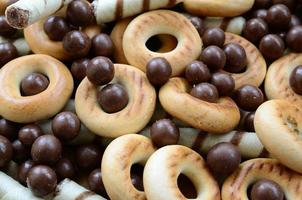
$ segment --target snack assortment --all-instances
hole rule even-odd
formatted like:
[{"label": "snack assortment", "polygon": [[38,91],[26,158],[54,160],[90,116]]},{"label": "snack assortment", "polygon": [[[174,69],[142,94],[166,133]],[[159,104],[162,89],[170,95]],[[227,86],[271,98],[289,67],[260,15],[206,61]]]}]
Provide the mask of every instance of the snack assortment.
[{"label": "snack assortment", "polygon": [[183,200],[187,199],[212,200],[302,200],[302,145],[301,141],[302,113],[302,0],[76,0],[1,0],[0,8],[0,200]]}]

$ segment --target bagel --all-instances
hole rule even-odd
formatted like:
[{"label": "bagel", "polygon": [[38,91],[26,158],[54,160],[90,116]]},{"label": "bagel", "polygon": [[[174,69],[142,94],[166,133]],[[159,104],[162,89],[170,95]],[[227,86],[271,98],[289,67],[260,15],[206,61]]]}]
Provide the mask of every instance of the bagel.
[{"label": "bagel", "polygon": [[301,189],[302,185],[302,176],[299,174],[285,167],[276,160],[274,159],[265,159],[257,158],[259,159],[254,159],[243,162],[240,166],[232,175],[227,178],[223,184],[222,191],[222,200],[248,200],[249,198],[247,194],[248,188],[249,186],[258,180],[263,179],[268,179],[278,183],[284,192],[285,196],[287,200],[293,200],[302,199]]},{"label": "bagel", "polygon": [[148,200],[165,200],[169,199],[178,200],[185,200],[187,199],[181,192],[177,184],[177,179],[180,174],[184,174],[191,180],[195,187],[197,192],[197,200],[220,200],[220,192],[219,187],[215,180],[209,172],[203,159],[198,153],[186,147],[178,145],[170,145],[162,148],[153,153],[146,163],[143,176],[145,192]]},{"label": "bagel", "polygon": [[145,193],[136,189],[133,185],[131,181],[130,171],[133,164],[138,163],[144,165],[152,154],[154,153],[155,149],[150,139],[140,135],[133,134],[129,134],[120,137],[111,142],[106,149],[103,155],[101,169],[103,182],[106,190],[110,198],[114,200],[146,200]]},{"label": "bagel", "polygon": [[[129,63],[145,72],[147,63],[154,57],[163,57],[169,62],[172,68],[172,76],[177,76],[184,72],[186,66],[194,60],[195,60],[201,55],[202,42],[196,29],[190,21],[183,15],[173,11],[165,10],[158,10],[154,11],[151,11],[138,16],[130,22],[125,31],[123,39],[123,48],[126,58]],[[152,52],[145,45],[148,39],[153,36],[160,34],[168,34],[174,36],[178,41],[176,48],[169,52],[163,53]]]},{"label": "bagel", "polygon": [[[18,58],[11,61],[1,68],[0,73],[0,115],[9,120],[20,123],[28,123],[50,118],[61,110],[67,102],[71,95],[73,90],[73,79],[71,73],[65,65],[51,56],[37,54],[35,55],[30,55]],[[49,84],[46,90],[36,95],[30,96],[21,96],[20,83],[25,77],[34,72],[42,73],[47,76],[49,80]]]},{"label": "bagel", "polygon": [[261,105],[257,110],[255,114],[254,124],[256,132],[260,140],[267,150],[284,165],[297,172],[302,173],[302,161],[301,157],[302,149],[301,133],[302,127],[302,121],[301,108],[297,106],[297,105],[285,100],[270,100]]},{"label": "bagel", "polygon": [[231,98],[227,97],[223,97],[219,99],[218,103],[210,103],[196,98],[187,93],[190,91],[190,87],[188,83],[185,79],[181,78],[172,78],[163,86],[162,86],[159,92],[159,98],[160,102],[163,107],[169,114],[178,119],[185,122],[195,128],[200,129],[207,132],[214,133],[226,133],[234,129],[238,124],[240,120],[240,113],[239,109],[236,104]]},{"label": "bagel", "polygon": [[94,85],[86,78],[82,81],[77,89],[75,99],[75,106],[76,112],[81,121],[89,130],[101,136],[113,138],[126,134],[138,132],[144,128],[151,118],[155,108],[156,98],[156,94],[155,90],[148,80],[144,73],[136,68],[128,65],[119,64],[115,64],[115,76],[112,82],[115,83],[117,82],[124,85],[129,97],[128,105],[122,110],[118,112],[110,114],[107,113],[102,110],[97,101],[97,93],[98,87]]}]

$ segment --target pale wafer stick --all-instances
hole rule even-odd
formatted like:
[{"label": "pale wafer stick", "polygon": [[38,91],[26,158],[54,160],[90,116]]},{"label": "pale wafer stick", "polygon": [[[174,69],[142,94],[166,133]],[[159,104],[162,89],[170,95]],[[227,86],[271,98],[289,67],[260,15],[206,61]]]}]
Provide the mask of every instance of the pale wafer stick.
[{"label": "pale wafer stick", "polygon": [[54,13],[64,6],[65,5],[72,1],[73,0],[33,0],[35,1],[27,0],[19,0],[19,1],[7,7],[5,13],[8,22],[12,27],[21,29],[26,27],[38,21],[43,18],[48,16]]},{"label": "pale wafer stick", "polygon": [[239,16],[237,17],[231,18],[213,17],[206,17],[204,20],[206,28],[211,28],[218,27],[227,32],[233,33],[239,35],[241,35],[243,30],[245,26],[246,20],[244,17]]}]

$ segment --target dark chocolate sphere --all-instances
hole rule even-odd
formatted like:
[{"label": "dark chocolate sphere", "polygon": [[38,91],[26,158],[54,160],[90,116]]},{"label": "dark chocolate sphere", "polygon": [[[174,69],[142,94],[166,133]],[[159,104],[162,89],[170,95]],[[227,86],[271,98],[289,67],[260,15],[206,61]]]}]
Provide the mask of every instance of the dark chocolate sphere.
[{"label": "dark chocolate sphere", "polygon": [[108,57],[112,56],[114,47],[113,43],[109,35],[102,33],[101,34],[95,35],[92,39],[92,51],[95,56],[103,56]]},{"label": "dark chocolate sphere", "polygon": [[77,26],[86,26],[93,22],[94,16],[92,8],[88,2],[84,0],[76,0],[72,1],[68,4],[66,12],[66,17],[67,19],[72,25]]},{"label": "dark chocolate sphere", "polygon": [[30,96],[38,94],[42,92],[48,88],[49,82],[48,78],[42,74],[38,73],[32,73],[25,77],[21,82],[21,92],[23,96]]},{"label": "dark chocolate sphere", "polygon": [[289,80],[290,85],[293,91],[298,94],[301,95],[302,95],[302,65],[298,65],[300,66],[295,67],[291,73]]},{"label": "dark chocolate sphere", "polygon": [[42,129],[37,125],[33,124],[30,124],[23,127],[19,130],[18,137],[20,141],[23,144],[30,147],[39,136],[43,135]]},{"label": "dark chocolate sphere", "polygon": [[244,48],[240,45],[236,43],[228,43],[230,44],[226,44],[223,49],[225,53],[226,57],[226,66],[225,64],[224,70],[232,73],[238,73],[242,71],[246,67],[247,63],[247,56]]},{"label": "dark chocolate sphere", "polygon": [[260,179],[262,180],[258,180],[252,187],[251,192],[251,200],[283,200],[284,198],[284,193],[281,188],[276,182],[266,179]]},{"label": "dark chocolate sphere", "polygon": [[91,41],[89,37],[83,32],[75,30],[73,31],[71,31],[66,34],[63,39],[63,47],[67,53],[73,57],[78,59],[84,57],[89,53],[91,45]]},{"label": "dark chocolate sphere", "polygon": [[169,79],[172,74],[172,70],[171,66],[168,61],[164,58],[157,57],[152,59],[147,63],[146,69],[146,73],[147,77],[151,84],[158,86],[160,86],[166,83]]},{"label": "dark chocolate sphere", "polygon": [[203,50],[201,54],[201,61],[208,66],[209,69],[213,71],[218,70],[224,68],[224,67],[226,63],[226,56],[223,50],[220,48],[216,46],[209,46]]},{"label": "dark chocolate sphere", "polygon": [[235,81],[233,77],[227,74],[220,72],[215,72],[217,73],[212,74],[211,84],[213,84],[217,89],[220,96],[231,96],[235,88]]},{"label": "dark chocolate sphere", "polygon": [[213,85],[208,83],[201,83],[192,88],[192,89],[190,93],[192,96],[201,100],[206,101],[211,103],[215,103],[218,101],[219,95],[217,88]]},{"label": "dark chocolate sphere", "polygon": [[285,46],[284,42],[280,37],[280,36],[273,34],[268,34],[261,39],[260,43],[259,48],[264,57],[270,60],[275,60],[281,57],[283,54],[285,50]]},{"label": "dark chocolate sphere", "polygon": [[4,167],[12,158],[13,154],[13,148],[11,143],[8,139],[3,136],[0,135],[0,168]]},{"label": "dark chocolate sphere", "polygon": [[258,88],[254,86],[250,85],[245,85],[241,87],[236,91],[235,100],[238,106],[243,109],[249,111],[255,111],[264,101],[264,96],[261,90]]},{"label": "dark chocolate sphere", "polygon": [[188,82],[193,85],[196,84],[202,83],[203,82],[207,82],[211,79],[211,75],[210,71],[206,65],[203,62],[199,61],[193,61],[193,62],[186,66],[185,76]]},{"label": "dark chocolate sphere", "polygon": [[204,33],[202,37],[203,45],[206,47],[213,45],[220,47],[223,47],[225,40],[225,34],[223,30],[219,28],[208,28]]},{"label": "dark chocolate sphere", "polygon": [[51,16],[45,21],[44,26],[44,31],[48,36],[50,40],[57,41],[62,41],[64,37],[71,29],[69,25],[66,20],[62,17],[58,16]]}]

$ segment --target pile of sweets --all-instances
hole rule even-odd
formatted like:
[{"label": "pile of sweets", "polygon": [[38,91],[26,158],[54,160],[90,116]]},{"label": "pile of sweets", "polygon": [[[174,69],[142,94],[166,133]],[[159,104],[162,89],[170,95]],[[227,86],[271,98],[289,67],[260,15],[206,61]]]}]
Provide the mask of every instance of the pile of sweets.
[{"label": "pile of sweets", "polygon": [[302,0],[94,0],[0,0],[0,200],[176,200],[195,199],[202,200],[302,200]]}]

